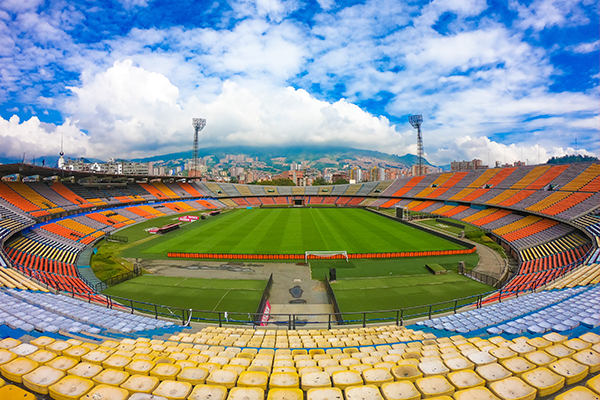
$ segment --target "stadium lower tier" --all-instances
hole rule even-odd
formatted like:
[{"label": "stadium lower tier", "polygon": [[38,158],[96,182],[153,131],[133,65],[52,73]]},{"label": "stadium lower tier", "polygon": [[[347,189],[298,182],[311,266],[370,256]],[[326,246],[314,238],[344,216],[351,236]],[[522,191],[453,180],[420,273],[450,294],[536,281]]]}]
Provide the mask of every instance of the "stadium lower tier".
[{"label": "stadium lower tier", "polygon": [[[286,331],[209,327],[196,332],[182,331],[161,339],[145,336],[127,338],[91,339],[53,334],[18,337],[18,330],[3,329],[0,352],[0,399],[75,399],[98,400],[265,400],[382,399],[390,400],[435,398],[439,400],[494,399],[504,400],[545,398],[554,394],[558,400],[597,399],[600,394],[600,335],[596,332],[549,333],[541,335],[511,337],[499,335],[473,336],[440,336],[409,327],[381,326],[381,327]],[[330,345],[339,342],[345,344],[336,348]],[[244,340],[247,346],[236,346]]]}]

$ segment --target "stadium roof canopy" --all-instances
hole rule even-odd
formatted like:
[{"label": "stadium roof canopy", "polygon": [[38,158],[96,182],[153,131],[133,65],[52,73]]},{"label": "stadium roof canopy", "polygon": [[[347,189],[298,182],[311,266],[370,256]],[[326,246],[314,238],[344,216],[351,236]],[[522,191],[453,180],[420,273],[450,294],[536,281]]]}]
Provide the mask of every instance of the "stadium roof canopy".
[{"label": "stadium roof canopy", "polygon": [[38,176],[45,178],[56,176],[62,178],[73,177],[76,179],[89,178],[89,177],[118,179],[129,178],[139,180],[150,180],[159,179],[163,180],[168,179],[181,179],[187,177],[167,176],[144,175],[140,174],[135,175],[117,174],[113,174],[100,172],[82,171],[74,171],[48,167],[22,163],[16,163],[12,164],[0,164],[0,177],[18,174],[23,177],[34,176]]}]

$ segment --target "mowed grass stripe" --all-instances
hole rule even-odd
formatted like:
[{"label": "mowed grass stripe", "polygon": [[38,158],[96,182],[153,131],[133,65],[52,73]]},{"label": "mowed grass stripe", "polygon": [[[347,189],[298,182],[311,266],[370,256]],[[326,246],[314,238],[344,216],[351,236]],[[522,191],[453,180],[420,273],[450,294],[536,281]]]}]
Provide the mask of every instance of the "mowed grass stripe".
[{"label": "mowed grass stripe", "polygon": [[[454,281],[448,281],[435,284],[434,276],[429,278],[433,280],[431,284],[422,284],[391,287],[381,281],[382,287],[372,287],[358,286],[353,289],[349,287],[344,291],[332,284],[336,298],[342,312],[372,311],[397,309],[421,306],[480,294],[492,291],[493,288],[465,277]],[[441,306],[435,306],[433,310],[450,307],[454,304],[449,303]],[[474,301],[474,299],[459,302],[459,305]],[[411,311],[412,315],[419,310]]]},{"label": "mowed grass stripe", "polygon": [[[196,222],[193,227],[179,233],[171,233],[140,246],[139,250],[146,258],[152,255],[165,256],[167,252],[259,254],[301,254],[309,250],[345,250],[351,253],[420,251],[461,249],[460,245],[430,234],[360,209],[312,208],[298,209],[242,209],[226,212],[221,215]],[[135,251],[131,250],[128,254],[132,255]]]},{"label": "mowed grass stripe", "polygon": [[[208,311],[255,312],[267,281],[255,280],[231,280],[183,278],[152,276],[141,276],[107,289],[103,293],[109,295],[121,297],[139,301],[173,307]],[[144,306],[138,303],[136,307],[145,308],[152,312],[152,307]]]}]

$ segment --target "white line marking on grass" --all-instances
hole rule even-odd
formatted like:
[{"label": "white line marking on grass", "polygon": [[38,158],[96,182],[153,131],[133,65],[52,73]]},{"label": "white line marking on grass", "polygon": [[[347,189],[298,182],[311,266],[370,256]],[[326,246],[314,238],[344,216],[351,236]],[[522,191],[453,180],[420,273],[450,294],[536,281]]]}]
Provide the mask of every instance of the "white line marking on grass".
[{"label": "white line marking on grass", "polygon": [[230,291],[231,290],[227,290],[227,292],[223,295],[219,301],[215,306],[212,311],[216,311],[217,307],[219,306],[222,301]]},{"label": "white line marking on grass", "polygon": [[184,279],[180,281],[173,285],[174,286],[176,286],[181,283],[186,281],[188,278],[184,278]]}]

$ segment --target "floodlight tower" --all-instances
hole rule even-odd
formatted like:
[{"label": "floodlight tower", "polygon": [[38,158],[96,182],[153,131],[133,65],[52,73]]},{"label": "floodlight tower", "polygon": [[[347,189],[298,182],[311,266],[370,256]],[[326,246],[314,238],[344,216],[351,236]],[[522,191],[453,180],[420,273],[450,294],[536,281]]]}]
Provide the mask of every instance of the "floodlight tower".
[{"label": "floodlight tower", "polygon": [[194,176],[194,177],[198,176],[199,164],[198,134],[204,128],[206,124],[206,119],[198,118],[192,118],[192,125],[194,128],[194,132],[193,155],[193,165],[192,170],[190,176]]},{"label": "floodlight tower", "polygon": [[418,149],[417,147],[418,155],[418,175],[423,175],[423,146],[421,130],[421,125],[423,121],[423,118],[421,114],[413,115],[409,116],[409,122],[413,128],[417,129],[417,143]]}]

